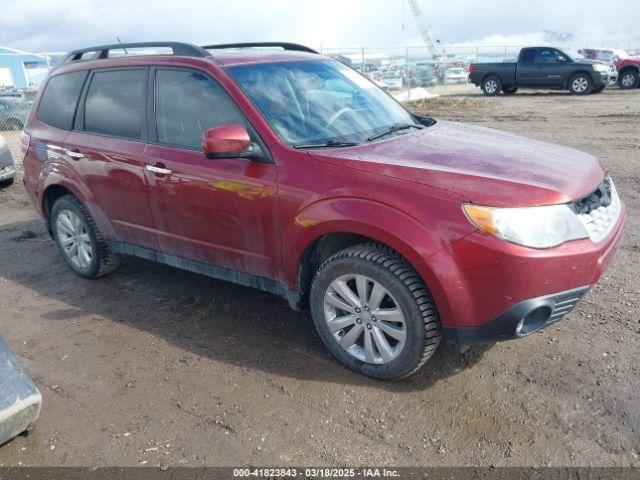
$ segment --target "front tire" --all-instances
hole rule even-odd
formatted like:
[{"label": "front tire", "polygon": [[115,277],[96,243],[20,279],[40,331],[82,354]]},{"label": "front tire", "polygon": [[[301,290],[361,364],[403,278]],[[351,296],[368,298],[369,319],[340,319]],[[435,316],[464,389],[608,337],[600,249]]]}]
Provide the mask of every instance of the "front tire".
[{"label": "front tire", "polygon": [[586,95],[591,91],[592,87],[592,82],[591,78],[588,74],[584,73],[578,73],[569,79],[569,92],[573,95]]},{"label": "front tire", "polygon": [[495,96],[499,94],[502,89],[502,83],[499,77],[494,75],[490,75],[483,80],[481,87],[483,91],[486,96]]},{"label": "front tire", "polygon": [[637,88],[640,84],[640,75],[637,71],[631,70],[626,70],[621,73],[618,79],[618,84],[621,89],[632,89]]},{"label": "front tire", "polygon": [[400,379],[415,373],[433,354],[441,341],[441,324],[433,301],[423,281],[407,262],[398,254],[387,247],[374,243],[351,246],[330,257],[319,269],[312,283],[311,292],[311,311],[317,331],[330,352],[344,365],[360,374],[379,379]]},{"label": "front tire", "polygon": [[101,236],[92,218],[82,203],[75,197],[71,195],[66,195],[57,200],[54,204],[51,213],[51,225],[53,236],[64,259],[75,273],[86,278],[96,278],[106,275],[115,269],[118,264],[118,256],[113,254]]}]

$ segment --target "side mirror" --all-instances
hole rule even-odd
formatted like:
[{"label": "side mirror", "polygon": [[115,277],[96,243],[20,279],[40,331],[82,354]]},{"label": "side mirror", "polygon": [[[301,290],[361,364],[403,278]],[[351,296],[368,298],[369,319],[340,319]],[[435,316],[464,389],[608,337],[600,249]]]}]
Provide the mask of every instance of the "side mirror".
[{"label": "side mirror", "polygon": [[566,63],[567,61],[567,59],[563,56],[560,56],[556,57],[556,62],[559,63]]},{"label": "side mirror", "polygon": [[202,145],[205,156],[210,159],[223,158],[232,158],[247,157],[251,156],[251,150],[252,144],[248,133],[244,126],[240,124],[227,124],[207,130],[203,136],[203,141]]}]

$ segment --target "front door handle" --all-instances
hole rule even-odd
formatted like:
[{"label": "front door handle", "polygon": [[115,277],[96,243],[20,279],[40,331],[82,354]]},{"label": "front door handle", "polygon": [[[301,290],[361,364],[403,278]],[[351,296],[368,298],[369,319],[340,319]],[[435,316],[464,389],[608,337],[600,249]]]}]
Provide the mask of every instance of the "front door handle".
[{"label": "front door handle", "polygon": [[66,150],[65,153],[70,157],[74,159],[79,159],[84,158],[84,155],[83,154],[76,151],[70,150]]},{"label": "front door handle", "polygon": [[146,170],[153,173],[167,175],[169,175],[173,172],[169,169],[150,165],[147,164],[145,167]]}]

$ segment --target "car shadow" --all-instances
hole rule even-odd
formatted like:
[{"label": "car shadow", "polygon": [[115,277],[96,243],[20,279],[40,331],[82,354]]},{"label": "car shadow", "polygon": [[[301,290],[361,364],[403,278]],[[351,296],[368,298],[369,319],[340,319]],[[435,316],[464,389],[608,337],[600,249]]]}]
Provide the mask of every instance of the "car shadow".
[{"label": "car shadow", "polygon": [[[407,379],[395,382],[374,380],[358,375],[339,364],[328,352],[317,335],[309,312],[293,312],[284,299],[266,293],[132,257],[124,257],[118,270],[102,279],[88,280],[77,276],[66,266],[39,219],[0,226],[0,277],[28,288],[37,295],[64,303],[64,307],[41,314],[40,318],[47,322],[75,321],[79,318],[98,316],[157,336],[193,355],[203,356],[243,368],[306,380],[358,385],[398,392],[425,389],[479,362],[490,346],[478,346],[461,355],[452,345],[444,343],[421,370]],[[19,262],[11,261],[15,258],[25,259]]]}]

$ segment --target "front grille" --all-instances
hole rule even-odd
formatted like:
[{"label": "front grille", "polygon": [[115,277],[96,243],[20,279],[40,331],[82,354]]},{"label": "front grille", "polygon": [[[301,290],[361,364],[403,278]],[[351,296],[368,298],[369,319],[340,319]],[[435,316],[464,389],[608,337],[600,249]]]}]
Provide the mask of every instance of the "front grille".
[{"label": "front grille", "polygon": [[585,287],[568,292],[563,296],[555,297],[555,304],[552,309],[551,314],[546,323],[552,323],[557,321],[567,314],[575,307],[579,300],[583,297],[587,290]]},{"label": "front grille", "polygon": [[588,196],[573,203],[578,217],[585,228],[591,240],[595,243],[599,242],[606,238],[615,226],[620,215],[621,211],[621,203],[613,182],[608,176],[597,190]]}]

